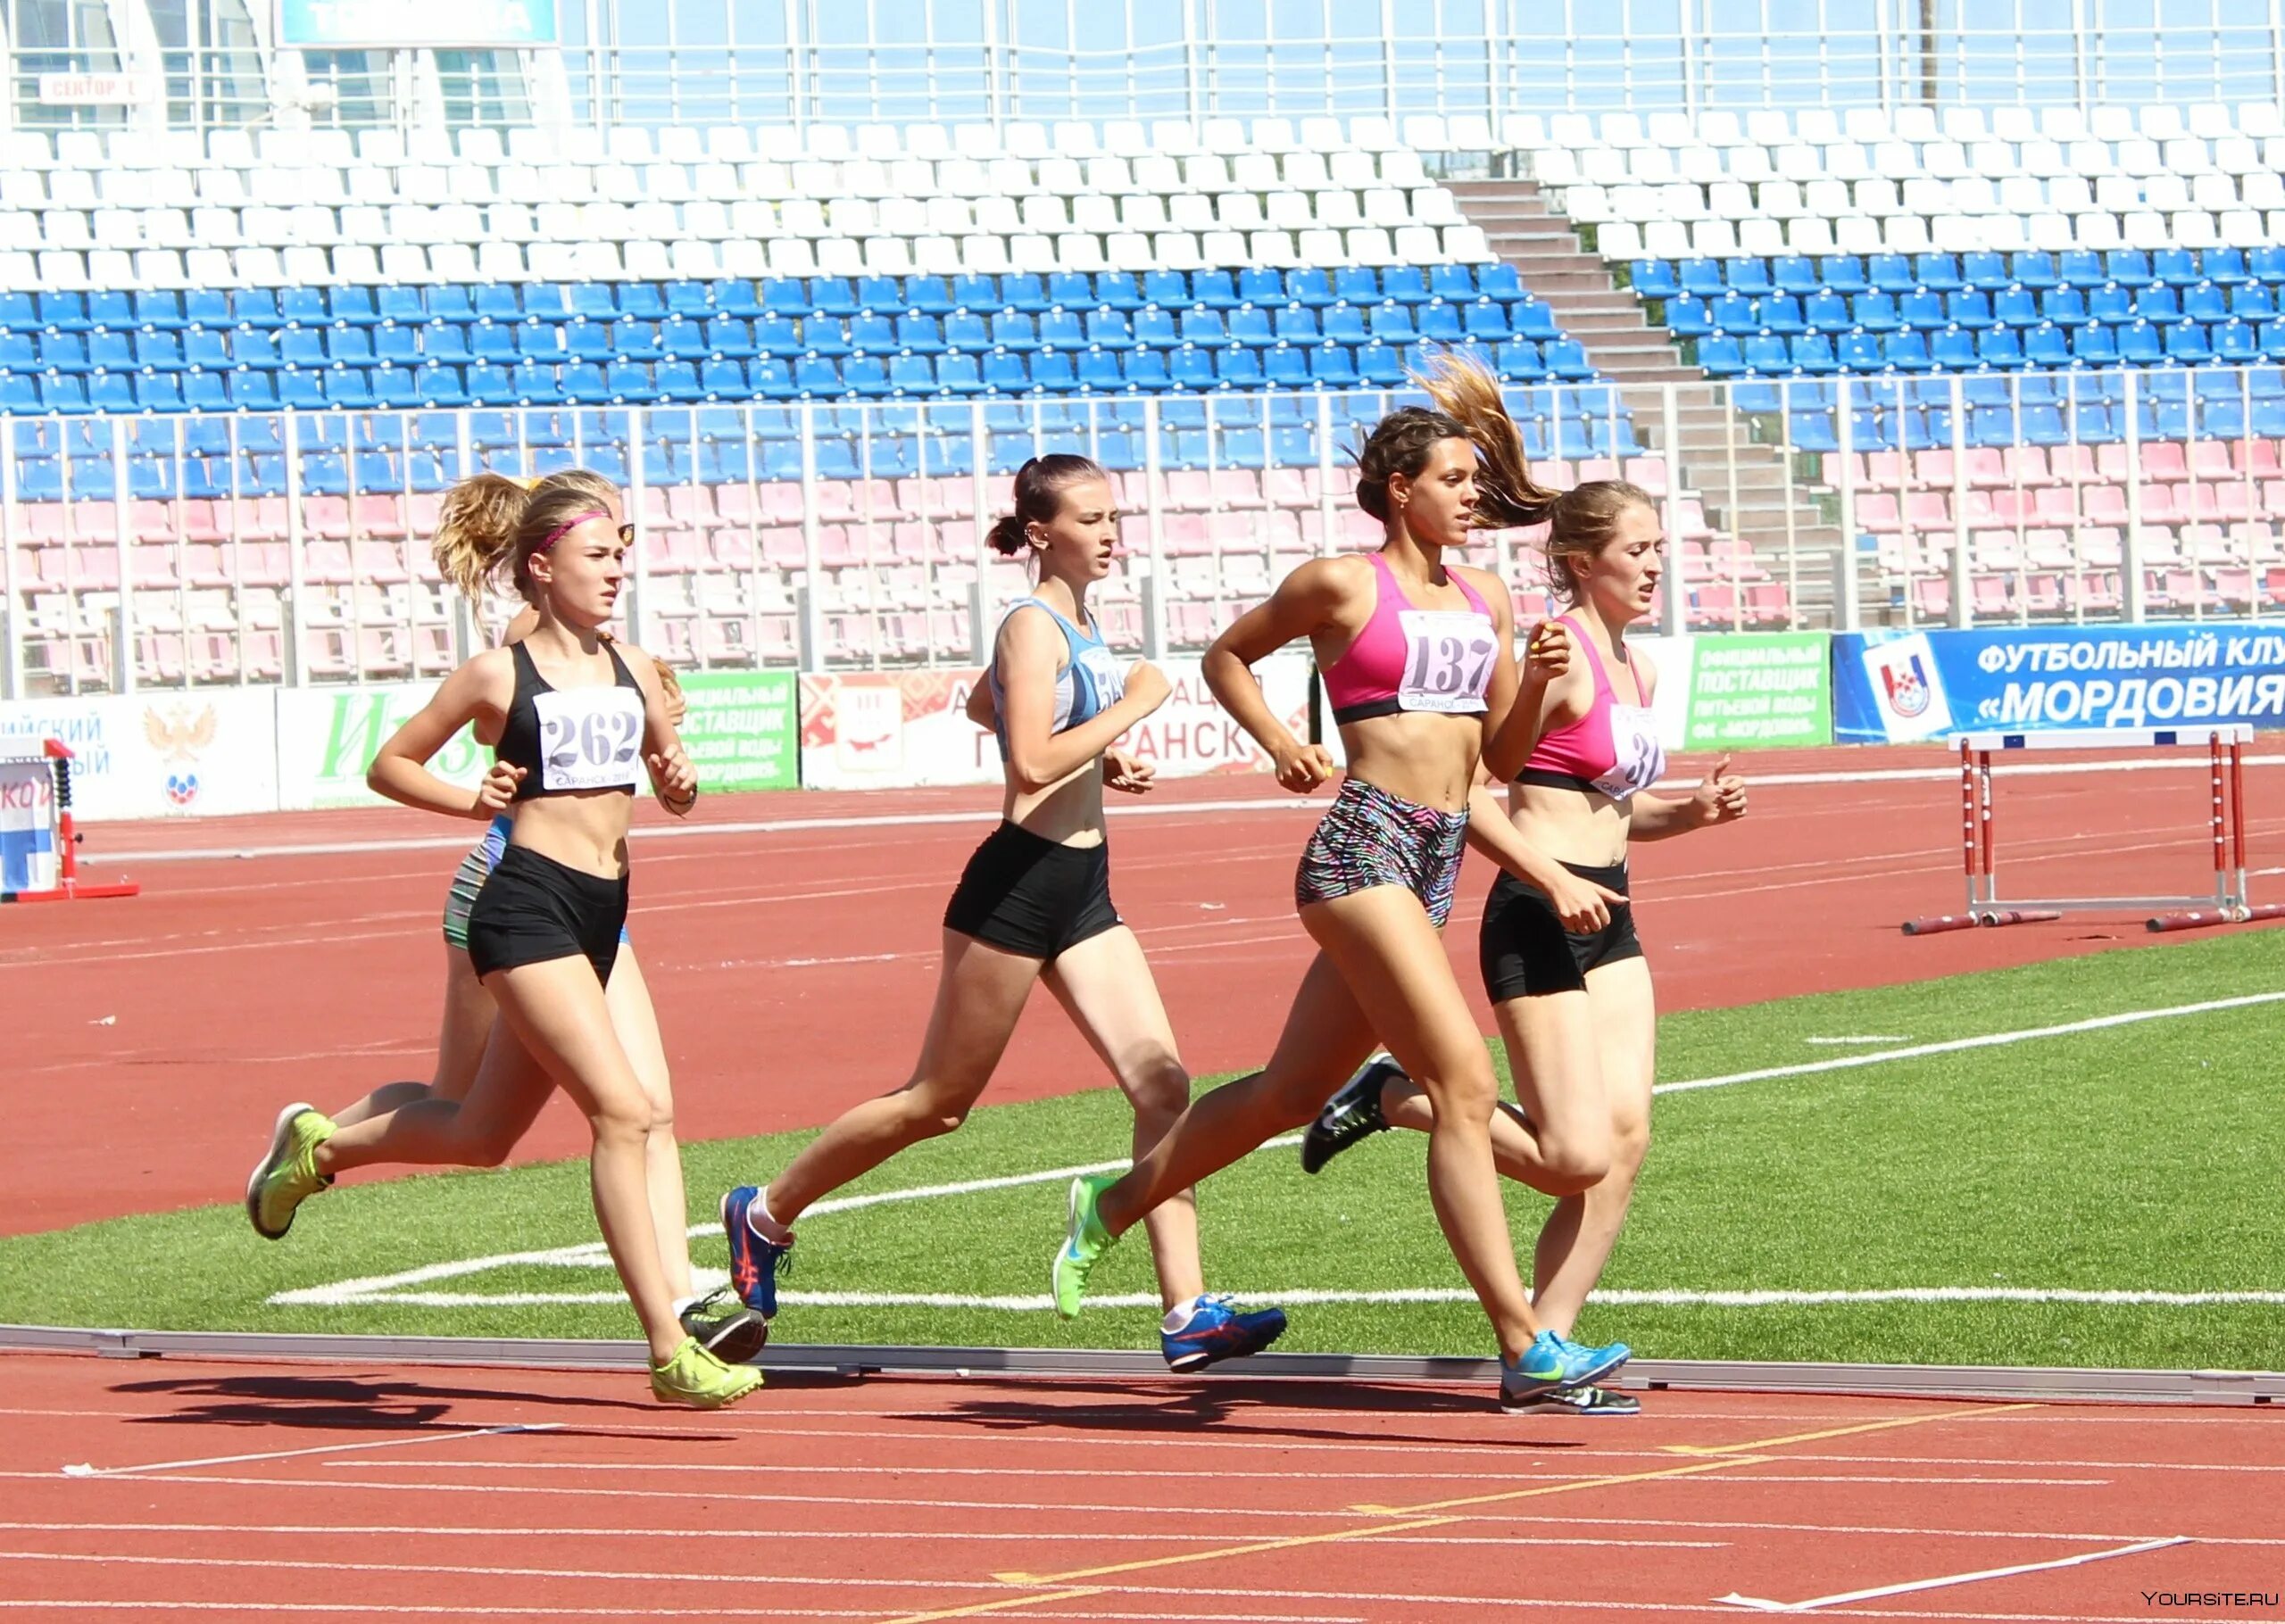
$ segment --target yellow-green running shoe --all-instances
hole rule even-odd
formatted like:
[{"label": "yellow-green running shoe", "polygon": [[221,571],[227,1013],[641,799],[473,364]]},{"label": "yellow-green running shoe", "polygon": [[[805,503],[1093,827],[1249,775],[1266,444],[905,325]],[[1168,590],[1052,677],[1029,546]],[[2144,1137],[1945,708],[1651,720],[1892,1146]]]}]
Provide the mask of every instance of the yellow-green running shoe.
[{"label": "yellow-green running shoe", "polygon": [[315,1149],[336,1133],[336,1124],[305,1102],[287,1106],[277,1118],[270,1149],[252,1172],[246,1188],[245,1206],[253,1228],[263,1238],[275,1240],[287,1234],[300,1203],[330,1186],[332,1178],[317,1171],[312,1159]]},{"label": "yellow-green running shoe", "polygon": [[728,1365],[705,1350],[694,1337],[685,1338],[667,1362],[651,1367],[651,1390],[661,1402],[703,1409],[720,1409],[734,1404],[764,1385],[762,1371],[750,1365]]},{"label": "yellow-green running shoe", "polygon": [[1051,1285],[1057,1313],[1067,1321],[1076,1317],[1083,1301],[1087,1279],[1097,1260],[1115,1241],[1101,1223],[1096,1208],[1101,1193],[1117,1181],[1118,1174],[1100,1173],[1077,1175],[1070,1186],[1067,1239],[1055,1256],[1051,1271]]}]

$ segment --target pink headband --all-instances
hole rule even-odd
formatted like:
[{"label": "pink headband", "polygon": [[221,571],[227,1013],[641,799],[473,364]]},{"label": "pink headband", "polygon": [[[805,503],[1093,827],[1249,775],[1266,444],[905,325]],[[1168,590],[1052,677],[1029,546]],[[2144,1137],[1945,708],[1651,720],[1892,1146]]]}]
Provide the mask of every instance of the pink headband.
[{"label": "pink headband", "polygon": [[593,518],[609,516],[609,510],[596,509],[582,512],[553,529],[534,551],[536,553],[548,551],[557,541],[581,524]]}]

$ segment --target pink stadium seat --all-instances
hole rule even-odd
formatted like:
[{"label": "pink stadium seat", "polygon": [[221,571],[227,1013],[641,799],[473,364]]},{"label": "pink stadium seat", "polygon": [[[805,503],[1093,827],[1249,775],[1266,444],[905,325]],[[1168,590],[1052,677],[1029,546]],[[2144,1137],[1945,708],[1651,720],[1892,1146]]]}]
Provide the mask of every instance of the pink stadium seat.
[{"label": "pink stadium seat", "polygon": [[2053,477],[2059,482],[2091,483],[2102,479],[2092,446],[2080,443],[2048,448],[2048,457]]},{"label": "pink stadium seat", "polygon": [[763,524],[799,527],[804,521],[805,512],[801,485],[792,482],[774,482],[759,486],[760,516]]},{"label": "pink stadium seat", "polygon": [[137,542],[129,551],[133,584],[137,590],[175,590],[179,584],[178,547],[170,540]]},{"label": "pink stadium seat", "polygon": [[2061,613],[2066,607],[2063,577],[2048,572],[2029,575],[2024,581],[2024,606],[2032,615],[2050,615]]},{"label": "pink stadium seat", "polygon": [[401,584],[409,578],[409,571],[403,546],[401,543],[378,540],[361,540],[351,543],[353,578],[359,582],[384,585]]},{"label": "pink stadium seat", "polygon": [[721,528],[711,531],[709,544],[713,567],[719,570],[735,571],[741,574],[751,572],[755,567],[758,556],[753,535],[746,530]]},{"label": "pink stadium seat", "polygon": [[1757,625],[1790,625],[1791,610],[1786,587],[1782,583],[1766,582],[1748,586],[1747,600],[1750,618]]},{"label": "pink stadium seat", "polygon": [[1903,517],[1905,528],[1914,531],[1948,530],[1954,527],[1948,493],[1940,491],[1924,491],[1909,493],[1906,499]]},{"label": "pink stadium seat", "polygon": [[1213,503],[1219,508],[1259,509],[1265,505],[1260,480],[1252,469],[1218,469],[1210,476]]},{"label": "pink stadium seat", "polygon": [[[2172,525],[2189,517],[2181,508],[2178,493],[2184,488],[2175,485],[2150,484],[2143,487],[2140,493],[2141,516],[2144,523],[2150,525]],[[2123,491],[2120,494],[2123,507],[2125,494]]]},{"label": "pink stadium seat", "polygon": [[1624,467],[1624,477],[1654,497],[1664,499],[1669,489],[1669,471],[1665,459],[1658,457],[1635,457],[1626,459]]},{"label": "pink stadium seat", "polygon": [[2125,490],[2115,485],[2103,484],[2081,486],[2081,510],[2088,524],[2123,527],[2129,518]]},{"label": "pink stadium seat", "polygon": [[305,543],[303,552],[302,578],[305,583],[314,584],[345,584],[354,579],[354,571],[349,548],[344,541],[313,541]]},{"label": "pink stadium seat", "polygon": [[1967,474],[1970,484],[1975,486],[2012,487],[2016,481],[1998,447],[1976,447],[1967,452]]},{"label": "pink stadium seat", "polygon": [[[409,534],[402,501],[397,495],[386,493],[370,493],[358,496],[353,504],[355,524],[359,531],[366,536],[392,540],[402,538]],[[433,534],[433,531],[423,531],[422,535]]]},{"label": "pink stadium seat", "polygon": [[2189,450],[2189,468],[2192,476],[2200,480],[2230,480],[2236,472],[2228,443],[2218,440],[2199,440],[2192,443]]},{"label": "pink stadium seat", "polygon": [[1914,603],[1920,619],[1941,621],[1948,617],[1950,605],[1950,588],[1948,577],[1936,576],[1916,578],[1912,584]]},{"label": "pink stadium seat", "polygon": [[1971,577],[1971,603],[1978,621],[2005,617],[2012,613],[2010,599],[2010,579],[2007,575],[1978,574]]},{"label": "pink stadium seat", "polygon": [[2048,448],[2040,446],[2010,446],[1999,452],[2001,480],[2028,488],[2046,486],[2057,477],[2051,470]]},{"label": "pink stadium seat", "polygon": [[303,499],[303,526],[305,538],[313,537],[327,541],[346,541],[353,534],[349,501],[342,496],[307,496]]},{"label": "pink stadium seat", "polygon": [[2235,468],[2260,481],[2281,476],[2277,443],[2264,439],[2234,441],[2231,446]]}]

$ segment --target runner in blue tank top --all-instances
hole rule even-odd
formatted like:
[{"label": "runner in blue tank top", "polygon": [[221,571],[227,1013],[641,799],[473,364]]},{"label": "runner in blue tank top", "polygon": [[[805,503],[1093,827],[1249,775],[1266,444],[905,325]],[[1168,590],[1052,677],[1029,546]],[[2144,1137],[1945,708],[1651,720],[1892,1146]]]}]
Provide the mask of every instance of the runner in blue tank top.
[{"label": "runner in blue tank top", "polygon": [[[986,1087],[1035,983],[1044,982],[1111,1068],[1135,1110],[1134,1153],[1145,1154],[1187,1105],[1191,1082],[1139,942],[1111,904],[1102,790],[1146,793],[1152,770],[1115,744],[1168,697],[1166,677],[1142,661],[1123,670],[1086,615],[1086,589],[1109,574],[1117,555],[1118,518],[1107,475],[1086,458],[1057,455],[1027,462],[1017,476],[1015,513],[993,526],[993,544],[1006,556],[1031,555],[1039,574],[1034,592],[1013,604],[999,626],[992,666],[968,713],[999,736],[1006,776],[1003,820],[972,856],[945,912],[937,998],[918,1062],[903,1087],[848,1110],[763,1188],[739,1186],[721,1204],[735,1284],[751,1310],[773,1316],[796,1219],[817,1201],[914,1143],[956,1130]],[[1194,1370],[1267,1346],[1285,1328],[1282,1311],[1240,1312],[1226,1297],[1204,1293],[1192,1193],[1174,1192],[1146,1219],[1163,1306],[1161,1350],[1172,1369]]]}]

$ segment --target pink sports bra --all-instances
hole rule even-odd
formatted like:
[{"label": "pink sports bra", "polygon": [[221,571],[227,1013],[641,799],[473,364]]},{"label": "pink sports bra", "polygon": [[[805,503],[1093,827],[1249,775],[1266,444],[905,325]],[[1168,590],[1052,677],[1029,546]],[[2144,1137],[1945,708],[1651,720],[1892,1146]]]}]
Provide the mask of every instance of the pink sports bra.
[{"label": "pink sports bra", "polygon": [[1490,675],[1500,651],[1495,623],[1481,595],[1455,572],[1451,575],[1471,608],[1464,610],[1417,609],[1410,605],[1383,556],[1375,552],[1376,597],[1373,612],[1350,647],[1321,675],[1337,725],[1410,710],[1464,715],[1484,713]]},{"label": "pink sports bra", "polygon": [[[1588,656],[1594,680],[1593,702],[1583,716],[1541,736],[1515,782],[1544,787],[1592,790],[1621,802],[1650,787],[1665,771],[1666,760],[1652,710],[1645,705],[1619,703],[1598,649],[1569,616],[1560,617]],[[1642,679],[1630,652],[1627,662],[1640,696]]]}]

